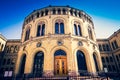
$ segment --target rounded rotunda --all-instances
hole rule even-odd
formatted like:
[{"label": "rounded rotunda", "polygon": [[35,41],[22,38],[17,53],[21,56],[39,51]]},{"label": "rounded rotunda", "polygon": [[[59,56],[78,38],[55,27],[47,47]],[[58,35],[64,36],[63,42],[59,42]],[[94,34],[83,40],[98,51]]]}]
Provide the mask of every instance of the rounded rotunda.
[{"label": "rounded rotunda", "polygon": [[18,53],[18,57],[16,65],[15,74],[18,75],[26,74],[30,75],[34,75],[35,77],[48,76],[57,76],[76,75],[83,75],[87,72],[91,73],[95,73],[102,70],[102,64],[98,47],[96,41],[94,26],[92,19],[88,14],[81,10],[77,9],[67,6],[49,6],[44,8],[36,10],[35,10],[26,17],[23,24],[21,38],[21,45]]}]

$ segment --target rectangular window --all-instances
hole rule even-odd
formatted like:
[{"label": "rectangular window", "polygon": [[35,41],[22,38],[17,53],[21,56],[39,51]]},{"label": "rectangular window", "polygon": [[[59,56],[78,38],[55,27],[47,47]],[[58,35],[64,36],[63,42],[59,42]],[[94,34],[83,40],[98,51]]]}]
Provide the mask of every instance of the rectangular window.
[{"label": "rectangular window", "polygon": [[5,65],[6,63],[6,59],[4,59],[2,64]]},{"label": "rectangular window", "polygon": [[103,43],[103,50],[106,51],[106,47]]},{"label": "rectangular window", "polygon": [[109,64],[109,60],[108,57],[106,57],[106,60]]},{"label": "rectangular window", "polygon": [[106,44],[107,51],[110,51],[110,48],[108,44]]},{"label": "rectangular window", "polygon": [[110,65],[108,65],[108,70],[111,71],[112,71],[112,69]]},{"label": "rectangular window", "polygon": [[113,42],[111,43],[112,45],[113,50],[115,50],[115,47]]},{"label": "rectangular window", "polygon": [[119,61],[119,58],[116,54],[116,60]]},{"label": "rectangular window", "polygon": [[102,51],[102,47],[99,43],[99,50]]},{"label": "rectangular window", "polygon": [[102,61],[104,64],[105,60],[104,57],[102,57]]},{"label": "rectangular window", "polygon": [[118,47],[118,45],[115,39],[114,43],[115,47],[116,50]]},{"label": "rectangular window", "polygon": [[113,62],[113,59],[110,55],[110,62]]},{"label": "rectangular window", "polygon": [[115,72],[116,70],[116,69],[114,65],[112,65],[112,68]]}]

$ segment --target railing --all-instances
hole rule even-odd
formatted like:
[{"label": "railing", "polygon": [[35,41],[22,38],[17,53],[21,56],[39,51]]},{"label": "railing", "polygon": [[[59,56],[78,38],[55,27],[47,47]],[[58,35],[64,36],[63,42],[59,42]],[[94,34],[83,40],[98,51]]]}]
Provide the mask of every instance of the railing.
[{"label": "railing", "polygon": [[[69,75],[65,76],[49,76],[45,77],[47,76],[42,76],[40,77],[41,76],[36,76],[33,74],[28,74],[18,75],[11,77],[0,77],[0,80],[109,80],[109,78],[105,76],[107,75],[104,73],[94,73],[84,72],[79,73],[82,75],[76,75],[78,76],[72,75],[74,76],[67,76]],[[113,76],[120,76],[116,74],[116,75]]]},{"label": "railing", "polygon": [[61,77],[63,76],[59,77],[53,76],[51,77],[37,77],[33,78],[25,77],[15,77],[17,78],[13,77],[10,77],[0,78],[0,80],[106,80],[108,78],[104,77],[98,77],[100,76],[95,77],[81,76],[71,76]]}]

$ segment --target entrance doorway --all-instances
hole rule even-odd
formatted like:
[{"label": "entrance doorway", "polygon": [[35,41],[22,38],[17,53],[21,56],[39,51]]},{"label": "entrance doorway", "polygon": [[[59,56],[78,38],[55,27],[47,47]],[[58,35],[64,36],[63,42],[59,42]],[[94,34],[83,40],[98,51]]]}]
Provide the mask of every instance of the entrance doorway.
[{"label": "entrance doorway", "polygon": [[54,65],[55,75],[66,75],[67,73],[67,58],[66,54],[63,50],[59,50],[55,52],[54,57],[55,61],[54,59]]}]

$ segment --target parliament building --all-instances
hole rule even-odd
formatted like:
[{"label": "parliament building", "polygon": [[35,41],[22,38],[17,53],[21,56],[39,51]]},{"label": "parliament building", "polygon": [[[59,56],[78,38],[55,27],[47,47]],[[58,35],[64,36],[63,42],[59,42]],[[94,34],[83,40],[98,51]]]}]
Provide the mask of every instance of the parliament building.
[{"label": "parliament building", "polygon": [[[91,17],[85,12],[81,10],[67,6],[49,6],[44,8],[36,10],[35,10],[26,17],[25,18],[23,23],[22,30],[21,39],[4,39],[2,40],[6,42],[4,45],[4,49],[0,54],[2,54],[2,58],[0,62],[0,76],[3,77],[21,76],[25,75],[33,77],[41,77],[46,76],[44,77],[53,76],[84,76],[86,73],[95,74],[104,72],[104,68],[107,68],[108,72],[111,73],[117,73],[117,71],[120,71],[120,30],[117,31],[108,38],[104,39],[96,39],[94,24]],[[0,41],[0,48],[2,44]]]}]

